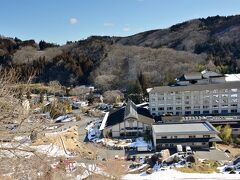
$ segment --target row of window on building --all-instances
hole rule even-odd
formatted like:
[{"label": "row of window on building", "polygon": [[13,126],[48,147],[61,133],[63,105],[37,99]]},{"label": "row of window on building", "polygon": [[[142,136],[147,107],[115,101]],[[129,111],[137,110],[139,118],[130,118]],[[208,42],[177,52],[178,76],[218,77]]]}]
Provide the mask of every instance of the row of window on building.
[{"label": "row of window on building", "polygon": [[152,102],[159,101],[157,102],[173,101],[177,101],[181,102],[183,100],[187,102],[187,99],[189,102],[192,98],[192,100],[209,99],[218,100],[216,99],[226,100],[231,99],[229,100],[233,99],[237,99],[238,96],[235,94],[231,94],[233,95],[224,95],[218,96],[220,95],[206,96],[201,96],[203,97],[199,96],[176,96],[175,98],[172,96],[165,96],[167,97],[163,96],[153,97],[151,99]]},{"label": "row of window on building", "polygon": [[204,114],[204,115],[215,114],[229,114],[229,113],[233,114],[237,113],[237,109],[232,109],[228,110],[226,109],[224,110],[216,110],[208,111],[210,110],[205,110],[201,112],[202,111],[175,111],[177,112],[172,111],[168,111],[165,113],[164,111],[160,112],[154,112],[154,110],[152,110],[152,115],[154,116],[159,115],[159,116],[164,114],[179,115],[191,115],[191,114],[195,115],[199,115]]},{"label": "row of window on building", "polygon": [[154,106],[152,109],[152,111],[157,111],[155,110],[162,111],[168,110],[166,111],[173,110],[182,110],[186,109],[184,110],[197,109],[208,109],[210,108],[215,109],[222,108],[226,108],[230,107],[229,108],[233,107],[237,108],[239,106],[236,104],[230,104],[232,105],[225,104],[219,105],[221,106],[214,104],[216,105],[212,105],[211,108],[209,105],[205,105],[201,106],[199,105],[195,106],[197,105],[193,106],[186,106],[184,107],[180,106],[176,106],[175,108],[172,106],[165,106],[167,107],[162,106],[158,107],[158,108],[157,110]]},{"label": "row of window on building", "polygon": [[[170,143],[160,143],[159,145],[158,143],[156,149],[163,148],[170,148],[176,146],[176,144]],[[209,143],[204,142],[200,143],[191,142],[193,143],[188,143],[185,145],[197,146],[195,145],[199,146],[203,145],[201,146],[205,146]],[[184,143],[182,143],[180,144],[184,145]]]},{"label": "row of window on building", "polygon": [[[161,139],[177,139],[180,137],[176,136],[161,136]],[[210,138],[210,135],[204,135],[200,138]],[[196,138],[196,135],[189,135],[188,138]]]}]

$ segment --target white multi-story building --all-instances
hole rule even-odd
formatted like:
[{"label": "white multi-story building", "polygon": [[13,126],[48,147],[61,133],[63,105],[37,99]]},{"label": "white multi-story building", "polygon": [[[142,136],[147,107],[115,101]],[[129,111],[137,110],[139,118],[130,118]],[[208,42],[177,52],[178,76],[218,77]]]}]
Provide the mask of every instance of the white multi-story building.
[{"label": "white multi-story building", "polygon": [[188,85],[164,86],[154,87],[149,93],[149,106],[150,112],[153,116],[157,116],[165,114],[179,115],[183,115],[218,114],[233,114],[240,113],[240,81],[236,81],[234,82],[229,82],[214,84],[210,83],[206,84],[194,84]]}]

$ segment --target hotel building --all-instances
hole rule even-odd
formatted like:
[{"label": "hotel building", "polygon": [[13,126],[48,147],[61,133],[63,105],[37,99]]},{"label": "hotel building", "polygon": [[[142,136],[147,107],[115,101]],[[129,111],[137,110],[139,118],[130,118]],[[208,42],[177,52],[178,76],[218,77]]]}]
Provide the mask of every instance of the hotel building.
[{"label": "hotel building", "polygon": [[214,115],[223,114],[235,114],[240,113],[240,80],[237,78],[233,80],[227,81],[225,76],[219,77],[219,75],[215,77],[211,77],[205,78],[203,76],[194,74],[195,75],[185,75],[181,80],[177,79],[177,84],[173,86],[161,86],[152,88],[149,93],[149,107],[150,113],[154,116],[158,116],[166,114],[177,115],[201,115],[216,114]]}]

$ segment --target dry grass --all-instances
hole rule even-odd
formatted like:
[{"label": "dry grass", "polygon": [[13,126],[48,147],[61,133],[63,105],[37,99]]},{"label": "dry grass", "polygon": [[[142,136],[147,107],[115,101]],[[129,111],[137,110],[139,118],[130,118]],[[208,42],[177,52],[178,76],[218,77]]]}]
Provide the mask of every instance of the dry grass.
[{"label": "dry grass", "polygon": [[25,84],[26,83],[19,84],[15,84],[11,86],[17,89],[28,89],[30,91],[47,92],[55,93],[58,92],[65,93],[64,88],[65,87],[62,87],[57,81],[53,81],[51,82],[47,85],[45,85],[41,83],[33,83]]},{"label": "dry grass", "polygon": [[103,171],[109,175],[109,178],[105,178],[108,179],[121,179],[122,176],[127,173],[127,163],[123,160],[110,159],[105,162],[102,162],[97,165],[103,170]]},{"label": "dry grass", "polygon": [[186,173],[212,173],[217,172],[217,168],[219,164],[215,161],[207,161],[205,162],[200,162],[192,165],[192,167],[185,167],[177,168],[178,171]]},{"label": "dry grass", "polygon": [[1,176],[0,174],[0,180],[12,180],[14,179],[9,176]]}]

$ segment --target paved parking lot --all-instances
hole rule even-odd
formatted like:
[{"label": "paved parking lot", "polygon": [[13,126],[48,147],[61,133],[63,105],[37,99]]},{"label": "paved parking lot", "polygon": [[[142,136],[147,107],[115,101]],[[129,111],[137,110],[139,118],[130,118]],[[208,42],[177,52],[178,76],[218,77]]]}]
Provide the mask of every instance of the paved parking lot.
[{"label": "paved parking lot", "polygon": [[195,152],[195,154],[198,158],[203,159],[215,160],[224,161],[229,160],[231,159],[227,156],[226,156],[225,152],[215,149],[213,150],[199,150]]}]

